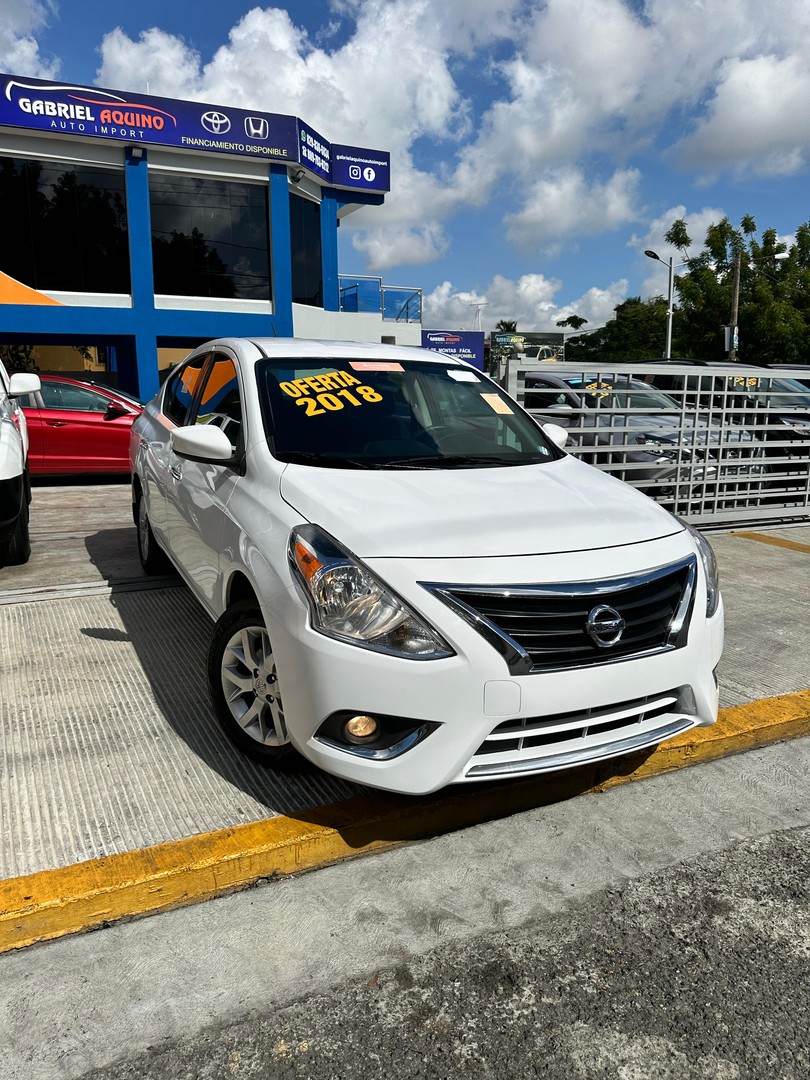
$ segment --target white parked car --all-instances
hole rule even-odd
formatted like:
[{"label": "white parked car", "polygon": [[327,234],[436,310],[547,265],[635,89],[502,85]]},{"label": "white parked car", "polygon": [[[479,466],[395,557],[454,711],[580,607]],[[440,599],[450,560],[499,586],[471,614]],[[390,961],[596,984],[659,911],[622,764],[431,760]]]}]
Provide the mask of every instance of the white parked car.
[{"label": "white parked car", "polygon": [[30,477],[28,467],[28,451],[29,443],[25,416],[16,399],[39,390],[41,381],[36,374],[17,372],[9,376],[4,366],[0,362],[0,566],[23,564],[29,560],[31,550],[29,534],[29,506],[31,499]]},{"label": "white parked car", "polygon": [[565,431],[536,422],[495,384],[465,363],[420,349],[346,342],[222,339],[198,348],[178,367],[132,427],[133,503],[141,560],[147,571],[160,571],[167,555],[215,622],[208,661],[210,689],[217,715],[232,739],[253,757],[274,758],[291,747],[329,773],[372,786],[407,793],[427,793],[453,783],[537,774],[638,751],[717,717],[716,669],[723,646],[723,608],[709,542],[641,493],[564,453]]}]

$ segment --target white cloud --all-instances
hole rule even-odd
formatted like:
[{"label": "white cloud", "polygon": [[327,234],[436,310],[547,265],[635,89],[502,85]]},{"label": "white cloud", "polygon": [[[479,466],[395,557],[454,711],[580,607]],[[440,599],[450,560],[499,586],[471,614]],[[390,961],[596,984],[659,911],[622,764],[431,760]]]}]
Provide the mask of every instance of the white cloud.
[{"label": "white cloud", "polygon": [[694,133],[680,140],[674,149],[680,164],[684,167],[710,176],[725,168],[762,176],[791,175],[806,167],[810,137],[810,113],[806,107],[810,95],[810,63],[804,53],[787,57],[761,56],[748,60],[733,59],[723,66],[721,77],[706,116],[697,126]]},{"label": "white cloud", "polygon": [[641,175],[636,169],[618,171],[605,183],[590,183],[580,169],[568,168],[548,173],[532,185],[522,210],[504,217],[508,238],[523,250],[538,250],[547,253],[566,236],[590,235],[614,230],[641,216],[637,207],[638,191]]},{"label": "white cloud", "polygon": [[35,35],[48,23],[55,7],[47,0],[3,0],[0,21],[0,70],[23,76],[48,79],[55,78],[60,66],[56,58],[41,57]]},{"label": "white cloud", "polygon": [[393,226],[357,230],[352,237],[352,244],[355,250],[363,253],[368,261],[369,269],[376,273],[381,273],[392,266],[425,264],[437,260],[447,251],[449,239],[439,224],[434,221],[415,226]]},{"label": "white cloud", "polygon": [[470,329],[474,327],[477,307],[481,306],[481,327],[490,331],[500,319],[515,319],[522,330],[559,332],[558,322],[573,314],[587,320],[587,329],[595,329],[614,317],[614,308],[627,297],[627,280],[615,281],[605,289],[592,288],[576,299],[560,304],[555,299],[562,283],[537,274],[527,274],[515,280],[497,274],[484,290],[467,291],[454,289],[451,282],[445,281],[423,297],[423,325],[428,328],[443,329]]}]

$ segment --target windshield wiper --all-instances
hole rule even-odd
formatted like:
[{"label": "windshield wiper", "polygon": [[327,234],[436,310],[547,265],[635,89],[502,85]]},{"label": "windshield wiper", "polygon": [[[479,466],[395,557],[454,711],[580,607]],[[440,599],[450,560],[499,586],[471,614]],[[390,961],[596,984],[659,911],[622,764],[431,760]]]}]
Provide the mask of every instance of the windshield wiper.
[{"label": "windshield wiper", "polygon": [[463,455],[462,454],[432,457],[422,456],[398,459],[380,463],[378,468],[410,468],[433,469],[468,467],[495,467],[513,464],[526,464],[531,462],[513,462],[506,458],[498,456],[474,455]]},{"label": "windshield wiper", "polygon": [[277,457],[286,463],[312,465],[327,468],[341,468],[370,469],[376,466],[372,463],[357,459],[332,455],[307,452],[290,451],[277,453]]}]

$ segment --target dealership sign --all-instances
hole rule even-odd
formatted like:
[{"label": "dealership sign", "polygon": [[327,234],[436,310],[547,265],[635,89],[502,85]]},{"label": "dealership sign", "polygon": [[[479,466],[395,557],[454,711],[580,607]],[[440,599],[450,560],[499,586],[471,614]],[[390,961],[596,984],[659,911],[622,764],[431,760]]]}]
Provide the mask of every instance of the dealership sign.
[{"label": "dealership sign", "polygon": [[484,333],[480,331],[450,331],[428,330],[422,329],[422,347],[453,356],[471,364],[480,370],[484,370]]},{"label": "dealership sign", "polygon": [[[333,145],[296,117],[89,87],[0,75],[0,125],[87,138],[98,138],[138,145],[152,144],[181,149],[206,151],[301,165],[325,182],[341,187],[382,192],[390,190],[390,156],[382,151]],[[339,157],[336,169],[332,163]]]}]

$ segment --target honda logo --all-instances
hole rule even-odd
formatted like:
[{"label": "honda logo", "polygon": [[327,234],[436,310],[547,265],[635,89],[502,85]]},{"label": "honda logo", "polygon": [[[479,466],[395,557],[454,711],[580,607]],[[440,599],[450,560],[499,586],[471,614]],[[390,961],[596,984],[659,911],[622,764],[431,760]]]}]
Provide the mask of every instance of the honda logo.
[{"label": "honda logo", "polygon": [[262,117],[248,116],[244,121],[245,136],[251,139],[266,141],[269,134],[269,124],[267,119]]}]

